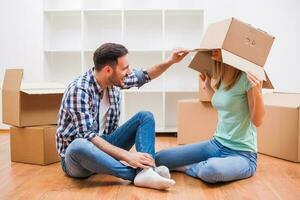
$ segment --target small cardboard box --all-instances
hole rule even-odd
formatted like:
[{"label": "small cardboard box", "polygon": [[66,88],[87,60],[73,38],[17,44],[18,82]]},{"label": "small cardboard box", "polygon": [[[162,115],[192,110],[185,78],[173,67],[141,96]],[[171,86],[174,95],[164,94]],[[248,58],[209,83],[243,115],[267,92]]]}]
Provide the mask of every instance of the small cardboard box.
[{"label": "small cardboard box", "polygon": [[19,162],[32,164],[47,165],[59,161],[60,159],[57,152],[56,145],[56,137],[55,139],[56,131],[56,126],[39,126],[35,127],[27,127],[23,128],[11,127],[10,130],[10,137],[11,157],[11,161],[15,162]]},{"label": "small cardboard box", "polygon": [[2,115],[3,123],[19,127],[30,126],[57,124],[57,117],[58,113],[65,87],[61,84],[57,83],[22,83],[23,69],[7,69],[5,73],[2,90]]},{"label": "small cardboard box", "polygon": [[300,162],[300,110],[299,112],[300,104],[300,94],[276,93],[271,93],[267,94],[264,94],[264,101],[265,105],[266,113],[263,123],[258,129],[258,150],[260,153],[276,157],[287,160],[296,162]]},{"label": "small cardboard box", "polygon": [[213,135],[215,131],[217,124],[217,112],[212,106],[210,102],[200,102],[199,99],[191,99],[187,100],[182,100],[178,101],[177,107],[178,113],[178,127],[177,144],[184,144],[193,143],[210,139]]},{"label": "small cardboard box", "polygon": [[226,20],[214,23],[209,25],[203,39],[199,49],[191,50],[196,52],[196,54],[189,65],[189,67],[202,73],[206,73],[211,76],[212,74],[212,68],[215,61],[211,60],[212,50],[221,49],[222,59],[223,63],[234,67],[242,71],[250,72],[261,80],[264,80],[263,88],[273,88],[272,84],[263,68],[274,40],[274,37],[264,32],[234,18],[231,18]]}]

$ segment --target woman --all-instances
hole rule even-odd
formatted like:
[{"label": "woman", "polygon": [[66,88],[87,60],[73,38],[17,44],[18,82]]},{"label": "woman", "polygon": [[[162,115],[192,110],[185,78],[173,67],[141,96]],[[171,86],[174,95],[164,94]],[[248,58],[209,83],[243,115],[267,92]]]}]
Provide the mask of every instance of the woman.
[{"label": "woman", "polygon": [[157,153],[156,160],[157,166],[164,165],[168,167],[172,170],[183,171],[190,176],[198,178],[209,183],[223,182],[237,180],[247,178],[253,175],[256,170],[257,154],[256,127],[261,125],[265,113],[261,90],[262,88],[262,83],[250,73],[246,73],[230,66],[222,63],[221,53],[218,49],[212,52],[212,59],[216,61],[213,69],[212,84],[210,77],[205,74],[200,75],[203,87],[212,101],[212,104],[218,112],[218,122],[214,137],[210,140],[160,151]]}]

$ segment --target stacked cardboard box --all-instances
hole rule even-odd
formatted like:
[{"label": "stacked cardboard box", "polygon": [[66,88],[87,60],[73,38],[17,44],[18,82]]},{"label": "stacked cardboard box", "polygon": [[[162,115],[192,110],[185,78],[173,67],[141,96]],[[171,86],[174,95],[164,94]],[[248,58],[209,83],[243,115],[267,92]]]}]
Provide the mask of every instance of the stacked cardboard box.
[{"label": "stacked cardboard box", "polygon": [[6,69],[2,91],[2,113],[3,123],[14,126],[10,128],[11,148],[11,160],[17,162],[45,165],[59,161],[59,157],[56,150],[55,143],[55,139],[57,116],[64,90],[64,86],[62,84],[52,83],[22,83],[23,71],[22,69]]},{"label": "stacked cardboard box", "polygon": [[[192,52],[196,52],[193,59],[190,64],[189,67],[199,72],[208,74],[211,77],[214,61],[211,59],[212,51],[217,49],[221,51],[222,59],[223,63],[224,63],[237,68],[243,71],[249,71],[261,80],[264,80],[264,88],[273,88],[272,84],[267,75],[263,67],[265,63],[274,40],[274,37],[264,32],[234,18],[231,18],[223,21],[214,23],[209,25],[201,43],[200,49],[191,50]],[[191,143],[209,139],[213,136],[217,123],[217,112],[212,106],[210,100],[201,86],[201,82],[199,77],[199,100],[187,100],[178,102],[178,109],[179,113],[178,122],[178,144],[184,144]]]}]

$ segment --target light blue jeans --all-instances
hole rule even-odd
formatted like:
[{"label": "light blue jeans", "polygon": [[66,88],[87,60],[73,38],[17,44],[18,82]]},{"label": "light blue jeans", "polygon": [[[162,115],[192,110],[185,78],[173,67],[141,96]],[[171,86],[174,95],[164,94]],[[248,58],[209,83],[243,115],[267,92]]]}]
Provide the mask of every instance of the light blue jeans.
[{"label": "light blue jeans", "polygon": [[186,174],[193,177],[198,178],[208,183],[224,182],[229,181],[237,180],[247,178],[252,176],[256,170],[256,165],[257,157],[256,153],[243,151],[238,151],[230,149],[224,146],[214,138],[213,139],[206,141],[194,144],[186,145],[169,149],[163,150],[156,154],[156,165],[163,165],[167,166],[171,170],[179,167],[186,166]]},{"label": "light blue jeans", "polygon": [[[66,151],[65,156],[62,160],[61,163],[63,169],[66,174],[72,177],[79,178],[86,178],[96,173],[107,174],[112,175],[127,180],[133,181],[137,172],[141,169],[134,169],[124,165],[114,158],[101,150],[88,140],[87,139],[77,138],[69,145]],[[151,112],[142,111],[135,115],[123,125],[117,129],[112,134],[100,136],[113,145],[126,150],[130,150],[135,143],[137,151],[151,154],[154,160],[155,156],[155,132],[154,130],[155,124],[153,116]]]}]

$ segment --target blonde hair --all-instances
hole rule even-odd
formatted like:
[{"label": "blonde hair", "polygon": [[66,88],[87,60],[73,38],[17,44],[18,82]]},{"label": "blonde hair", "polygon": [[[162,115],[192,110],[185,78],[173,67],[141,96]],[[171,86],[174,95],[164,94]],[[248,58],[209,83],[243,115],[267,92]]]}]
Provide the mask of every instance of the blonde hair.
[{"label": "blonde hair", "polygon": [[239,79],[242,73],[241,71],[233,67],[222,62],[216,61],[215,60],[212,72],[212,80],[213,78],[212,84],[213,88],[218,89],[219,89],[220,86],[223,81],[224,89],[227,90],[228,90],[232,88]]}]

